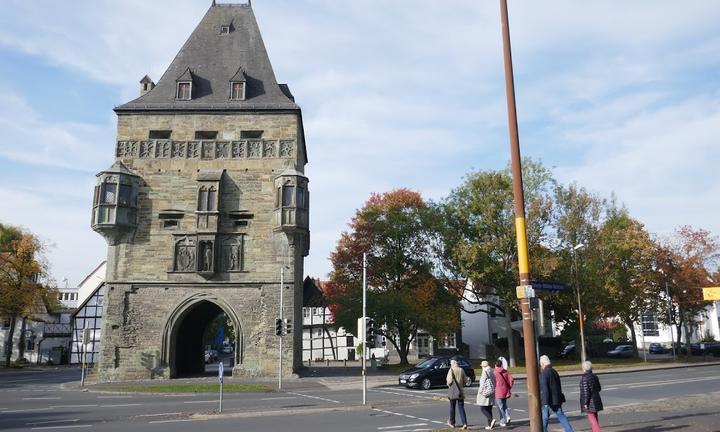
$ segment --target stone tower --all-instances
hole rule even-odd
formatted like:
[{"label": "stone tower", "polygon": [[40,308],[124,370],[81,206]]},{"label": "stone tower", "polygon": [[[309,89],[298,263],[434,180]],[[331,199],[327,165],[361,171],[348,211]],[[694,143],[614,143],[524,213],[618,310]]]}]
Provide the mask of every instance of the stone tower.
[{"label": "stone tower", "polygon": [[[246,4],[213,4],[157,83],[143,77],[140,97],[114,109],[118,117],[115,163],[97,176],[91,227],[108,241],[108,264],[101,352],[97,370],[100,381],[184,376],[203,373],[207,327],[223,313],[232,327],[233,375],[266,376],[277,374],[279,337],[275,336],[275,320],[279,317],[280,275],[284,269],[283,318],[289,319],[295,329],[301,329],[303,260],[309,249],[308,212],[309,197],[304,168],[307,161],[301,112],[286,84],[277,84],[252,8]],[[301,334],[297,331],[283,338],[283,370],[287,375],[301,365]]]}]

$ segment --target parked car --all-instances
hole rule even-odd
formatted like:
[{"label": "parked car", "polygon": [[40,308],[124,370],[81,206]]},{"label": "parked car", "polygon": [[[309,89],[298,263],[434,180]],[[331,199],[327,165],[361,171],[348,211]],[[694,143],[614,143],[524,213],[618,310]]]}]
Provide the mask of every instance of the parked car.
[{"label": "parked car", "polygon": [[218,353],[216,350],[212,349],[206,349],[204,355],[205,363],[212,363],[217,361],[218,359]]},{"label": "parked car", "polygon": [[659,343],[652,343],[649,345],[648,352],[651,354],[664,354],[670,351],[669,350],[669,349]]},{"label": "parked car", "polygon": [[633,357],[633,345],[619,345],[614,349],[607,352],[607,356],[613,358],[629,358]]},{"label": "parked car", "polygon": [[576,347],[573,343],[565,346],[563,350],[558,354],[559,357],[564,359],[576,353]]},{"label": "parked car", "polygon": [[403,371],[399,376],[398,381],[400,385],[404,385],[409,388],[420,388],[426,390],[434,386],[446,386],[446,379],[450,366],[450,360],[453,358],[457,359],[459,366],[463,368],[467,376],[467,380],[464,384],[466,387],[471,385],[475,380],[475,374],[474,370],[470,364],[465,358],[458,356],[435,356],[427,359],[410,369]]}]

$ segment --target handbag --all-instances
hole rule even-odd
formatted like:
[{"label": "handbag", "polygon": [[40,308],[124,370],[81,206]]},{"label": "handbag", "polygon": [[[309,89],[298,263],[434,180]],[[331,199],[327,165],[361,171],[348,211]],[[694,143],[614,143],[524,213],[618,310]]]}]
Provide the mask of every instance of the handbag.
[{"label": "handbag", "polygon": [[485,378],[486,378],[481,389],[480,390],[480,394],[485,397],[489,397],[494,395],[495,389],[495,387],[491,377],[486,373],[484,374]]},{"label": "handbag", "polygon": [[457,400],[461,398],[461,391],[453,373],[451,369],[450,373],[452,378],[452,381],[448,387],[448,399],[451,400]]}]

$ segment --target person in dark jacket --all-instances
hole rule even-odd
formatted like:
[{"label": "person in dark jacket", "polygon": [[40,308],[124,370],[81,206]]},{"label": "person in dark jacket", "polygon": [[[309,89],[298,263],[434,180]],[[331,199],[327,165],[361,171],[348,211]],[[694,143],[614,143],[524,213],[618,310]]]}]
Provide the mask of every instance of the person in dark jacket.
[{"label": "person in dark jacket", "polygon": [[548,432],[549,417],[551,412],[555,414],[560,422],[563,426],[565,432],[575,432],[562,409],[562,404],[566,401],[562,391],[560,378],[558,374],[551,366],[551,362],[548,356],[544,355],[540,357],[541,372],[539,379],[542,410],[543,432]]},{"label": "person in dark jacket", "polygon": [[600,396],[601,386],[598,377],[592,371],[592,363],[586,360],[582,365],[584,373],[581,378],[580,383],[580,401],[581,411],[586,413],[593,432],[602,432],[598,420],[598,412],[603,410],[603,404]]}]

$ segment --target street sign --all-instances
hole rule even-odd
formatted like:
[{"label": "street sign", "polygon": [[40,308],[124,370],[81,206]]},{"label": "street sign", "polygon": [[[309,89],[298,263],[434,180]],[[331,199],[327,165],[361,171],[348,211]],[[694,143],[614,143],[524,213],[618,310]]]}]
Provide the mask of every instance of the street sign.
[{"label": "street sign", "polygon": [[223,361],[220,361],[218,364],[218,377],[219,383],[223,384],[224,369],[224,365]]},{"label": "street sign", "polygon": [[543,281],[531,281],[531,285],[533,289],[537,290],[552,291],[563,291],[566,289],[565,284],[559,282]]},{"label": "street sign", "polygon": [[703,288],[703,294],[704,300],[720,300],[720,287],[707,287]]}]

